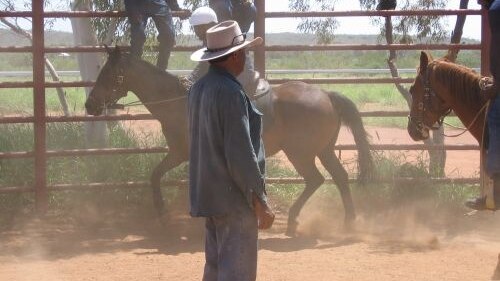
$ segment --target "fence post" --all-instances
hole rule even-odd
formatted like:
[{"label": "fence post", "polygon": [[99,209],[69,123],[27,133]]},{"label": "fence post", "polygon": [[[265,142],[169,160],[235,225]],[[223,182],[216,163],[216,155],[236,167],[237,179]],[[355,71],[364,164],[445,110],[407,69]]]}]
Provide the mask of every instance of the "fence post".
[{"label": "fence post", "polygon": [[265,78],[265,43],[266,45],[265,36],[265,0],[255,0],[255,3],[257,11],[256,19],[254,25],[254,37],[261,37],[264,41],[261,46],[257,46],[254,53],[255,59],[255,69]]},{"label": "fence post", "polygon": [[490,74],[489,52],[490,48],[490,42],[491,40],[489,24],[488,19],[488,10],[484,7],[482,7],[481,12],[482,12],[481,17],[481,43],[482,47],[481,52],[481,74],[484,76],[489,76]]},{"label": "fence post", "polygon": [[45,101],[45,88],[44,84],[45,80],[44,65],[44,1],[32,0],[33,16],[32,20],[33,56],[33,78],[34,86],[33,90],[34,100],[34,151],[35,157],[34,161],[35,175],[35,203],[36,209],[39,214],[46,213],[48,206],[48,196],[46,180],[46,165],[47,161],[46,146],[46,124]]}]

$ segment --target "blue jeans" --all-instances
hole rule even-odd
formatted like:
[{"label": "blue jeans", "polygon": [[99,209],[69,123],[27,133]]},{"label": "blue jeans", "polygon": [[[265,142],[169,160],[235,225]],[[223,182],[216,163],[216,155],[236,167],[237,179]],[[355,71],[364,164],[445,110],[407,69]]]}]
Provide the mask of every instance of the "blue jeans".
[{"label": "blue jeans", "polygon": [[243,33],[247,33],[249,31],[251,24],[255,21],[256,17],[256,8],[254,4],[249,5],[244,3],[240,0],[209,0],[209,5],[215,12],[217,16],[219,23],[228,20],[233,20],[237,21]]},{"label": "blue jeans", "polygon": [[155,1],[148,1],[140,2],[143,4],[126,4],[130,1],[126,1],[125,6],[128,14],[128,18],[131,29],[131,39],[130,43],[131,47],[131,54],[139,58],[142,58],[143,47],[146,40],[146,35],[145,31],[148,19],[152,18],[158,31],[159,50],[158,54],[157,65],[160,69],[165,70],[168,66],[168,62],[172,49],[175,44],[175,32],[171,13],[169,8],[164,4],[159,4]]},{"label": "blue jeans", "polygon": [[203,281],[252,281],[256,280],[257,259],[257,242],[258,238],[257,221],[256,217],[252,210],[247,206],[242,206],[242,210],[227,215],[208,217],[206,219],[206,231],[205,252],[206,262],[204,272]]},{"label": "blue jeans", "polygon": [[[488,124],[489,142],[487,157],[486,171],[491,176],[500,176],[500,94],[497,93],[496,98],[492,100],[488,114],[487,119]],[[491,31],[490,60],[490,68],[496,84],[499,85],[500,77],[500,53],[498,48],[500,48],[500,0],[495,0],[489,8],[489,23]]]}]

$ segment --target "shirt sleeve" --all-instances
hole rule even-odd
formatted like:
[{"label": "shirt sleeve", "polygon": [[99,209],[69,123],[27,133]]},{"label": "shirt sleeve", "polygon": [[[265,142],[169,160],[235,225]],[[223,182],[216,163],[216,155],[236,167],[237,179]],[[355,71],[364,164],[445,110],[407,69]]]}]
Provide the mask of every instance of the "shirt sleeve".
[{"label": "shirt sleeve", "polygon": [[260,171],[256,154],[251,140],[249,120],[248,105],[246,100],[242,91],[224,93],[223,97],[224,101],[220,109],[223,126],[224,140],[224,147],[226,158],[227,166],[232,179],[244,195],[250,207],[253,209],[252,198],[254,192],[260,200],[265,203],[267,202],[264,181],[264,171]]}]

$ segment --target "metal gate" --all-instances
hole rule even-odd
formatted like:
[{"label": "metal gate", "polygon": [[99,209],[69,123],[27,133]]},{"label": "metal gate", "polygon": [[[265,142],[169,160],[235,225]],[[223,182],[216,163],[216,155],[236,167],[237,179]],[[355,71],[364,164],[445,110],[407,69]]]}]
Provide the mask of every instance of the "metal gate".
[{"label": "metal gate", "polygon": [[[87,52],[103,52],[104,48],[100,46],[44,47],[44,18],[100,17],[125,17],[124,11],[95,12],[69,11],[44,12],[44,1],[32,0],[32,11],[0,11],[0,17],[27,17],[32,18],[33,45],[25,47],[0,47],[0,53],[33,53],[33,82],[0,82],[0,88],[33,88],[34,104],[34,115],[29,117],[0,117],[0,124],[19,123],[32,123],[34,127],[34,151],[0,152],[0,160],[22,158],[34,158],[35,176],[35,184],[31,186],[0,187],[0,193],[15,192],[35,192],[36,209],[42,213],[48,208],[48,191],[80,188],[113,187],[138,187],[147,184],[142,182],[77,184],[68,183],[48,186],[46,177],[48,157],[119,154],[130,153],[163,153],[169,150],[165,148],[118,148],[65,150],[47,151],[46,146],[46,125],[50,122],[82,122],[108,120],[139,120],[154,119],[148,114],[125,114],[114,116],[106,116],[92,117],[88,116],[52,117],[46,115],[45,100],[45,89],[59,87],[91,87],[94,81],[54,82],[45,82],[44,61],[44,54],[66,52],[70,53]],[[481,50],[481,72],[486,75],[488,68],[487,52],[489,37],[486,10],[443,10],[393,11],[341,11],[319,12],[265,12],[265,0],[256,0],[257,16],[255,23],[255,35],[265,38],[265,18],[303,17],[347,17],[433,15],[482,15],[482,44],[384,44],[362,45],[349,44],[274,46],[262,45],[255,50],[255,68],[262,73],[266,72],[266,52],[283,51],[331,51],[354,50],[446,50],[450,48]],[[391,83],[411,83],[413,79],[393,78],[312,78],[310,79],[296,79],[310,84]],[[431,147],[419,144],[412,145],[374,145],[375,150],[416,150],[443,149],[442,146]],[[407,116],[408,111],[390,112],[362,112],[363,117],[380,116]],[[450,150],[479,150],[477,145],[448,145],[443,148]],[[267,179],[272,183],[294,183],[303,181],[296,178]],[[480,182],[477,178],[452,179],[458,183]],[[174,51],[194,51],[195,47],[177,46]],[[268,79],[271,84],[280,84],[293,79]],[[355,145],[337,146],[337,149],[355,149]],[[174,181],[165,184],[185,185],[186,181]],[[450,179],[436,179],[437,182],[446,182]]]}]

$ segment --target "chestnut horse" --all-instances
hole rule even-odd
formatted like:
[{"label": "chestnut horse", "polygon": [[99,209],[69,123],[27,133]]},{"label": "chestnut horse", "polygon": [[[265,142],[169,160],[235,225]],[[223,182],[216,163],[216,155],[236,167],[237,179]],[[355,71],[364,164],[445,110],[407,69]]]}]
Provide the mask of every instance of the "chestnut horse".
[{"label": "chestnut horse", "polygon": [[[263,135],[266,157],[283,150],[297,171],[305,179],[305,189],[291,207],[289,213],[287,234],[291,235],[295,233],[297,225],[296,219],[307,200],[324,181],[324,178],[314,163],[317,156],[325,168],[331,175],[340,192],[345,211],[345,222],[350,223],[356,217],[348,181],[348,175],[333,151],[342,122],[349,125],[358,148],[359,180],[366,180],[372,166],[372,159],[367,134],[356,106],[347,98],[337,93],[323,91],[319,88],[298,82],[289,82],[272,89],[270,94],[255,101],[257,106],[265,113]],[[135,58],[116,49],[108,51],[108,57],[85,104],[88,113],[92,115],[100,115],[104,108],[112,106],[129,91],[133,92],[156,119],[160,121],[163,133],[169,146],[169,152],[152,173],[151,182],[155,206],[160,215],[164,207],[159,181],[166,172],[188,160],[187,91],[181,79],[146,62]]]},{"label": "chestnut horse", "polygon": [[429,138],[429,130],[437,129],[442,125],[443,119],[452,109],[480,145],[483,143],[483,132],[486,109],[487,99],[481,95],[479,85],[480,75],[473,70],[469,68],[450,62],[445,59],[433,60],[432,56],[426,52],[422,51],[420,58],[420,63],[415,80],[410,89],[410,93],[412,98],[412,103],[407,128],[409,134],[413,140],[417,141]]}]

